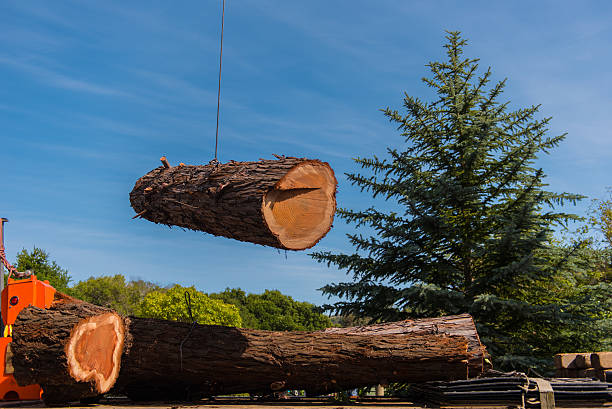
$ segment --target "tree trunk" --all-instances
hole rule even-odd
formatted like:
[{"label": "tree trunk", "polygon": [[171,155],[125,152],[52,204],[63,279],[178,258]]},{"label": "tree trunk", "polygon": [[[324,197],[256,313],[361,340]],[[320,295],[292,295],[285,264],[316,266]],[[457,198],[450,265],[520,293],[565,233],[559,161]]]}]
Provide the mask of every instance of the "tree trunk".
[{"label": "tree trunk", "polygon": [[62,403],[91,397],[107,392],[112,386],[135,399],[178,399],[236,393],[267,393],[290,389],[304,389],[311,393],[320,394],[391,382],[415,382],[462,379],[475,375],[474,355],[485,355],[484,347],[476,348],[469,344],[476,334],[470,316],[463,316],[407,321],[346,329],[331,329],[313,332],[275,332],[183,323],[145,318],[121,318],[112,311],[73,299],[55,301],[48,310],[29,306],[20,313],[13,328],[12,363],[14,376],[21,385],[39,383],[44,391],[43,397],[47,403]]},{"label": "tree trunk", "polygon": [[31,306],[20,312],[13,326],[13,338],[10,345],[12,354],[11,361],[14,376],[19,385],[39,384],[43,389],[43,400],[50,404],[73,401],[106,393],[114,384],[119,372],[121,354],[123,350],[124,334],[123,319],[113,311],[66,297],[57,292],[58,296],[49,309],[43,309]]},{"label": "tree trunk", "polygon": [[331,228],[336,207],[335,195],[337,182],[329,164],[316,160],[279,157],[279,160],[262,160],[255,162],[234,162],[193,166],[182,165],[170,167],[163,157],[164,165],[151,171],[137,181],[130,195],[130,202],[137,215],[153,222],[207,232],[211,234],[288,250],[302,250],[314,246]]},{"label": "tree trunk", "polygon": [[386,323],[364,326],[341,328],[329,328],[324,330],[324,332],[342,334],[382,335],[387,334],[409,334],[422,335],[435,334],[458,335],[466,338],[468,343],[468,351],[469,355],[468,364],[468,377],[474,377],[479,375],[488,369],[493,368],[485,346],[481,344],[473,318],[468,314],[461,314],[461,315],[432,318],[406,320],[397,322]]},{"label": "tree trunk", "polygon": [[319,394],[390,382],[417,382],[437,380],[466,379],[468,374],[468,342],[466,337],[440,334],[339,334],[321,331],[313,332],[279,332],[241,329],[217,326],[194,325],[152,319],[130,318],[127,322],[128,335],[117,387],[134,399],[187,398],[237,393],[268,393],[279,390],[304,389],[311,393]]}]

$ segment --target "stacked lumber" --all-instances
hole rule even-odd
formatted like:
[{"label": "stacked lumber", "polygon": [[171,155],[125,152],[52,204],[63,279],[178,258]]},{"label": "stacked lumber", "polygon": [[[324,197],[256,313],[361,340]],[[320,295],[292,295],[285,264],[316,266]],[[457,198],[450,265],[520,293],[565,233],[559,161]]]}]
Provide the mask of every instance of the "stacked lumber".
[{"label": "stacked lumber", "polygon": [[556,376],[568,378],[593,378],[608,382],[612,382],[612,352],[595,352],[593,353],[567,353],[555,355],[554,360],[556,371]]},{"label": "stacked lumber", "polygon": [[[108,392],[112,388],[136,400],[191,399],[224,394],[247,393],[266,394],[289,389],[302,389],[311,394],[323,394],[390,382],[422,382],[434,380],[456,380],[478,375],[483,371],[482,357],[487,356],[484,347],[473,345],[478,336],[471,317],[436,318],[428,325],[427,320],[419,320],[411,327],[410,321],[349,329],[347,333],[334,331],[294,332],[262,331],[211,325],[202,325],[161,320],[119,316],[113,311],[58,294],[48,310],[30,306],[21,311],[14,324],[10,358],[14,377],[20,385],[36,383],[43,387],[43,400],[50,405],[92,398]],[[437,325],[441,330],[429,330]],[[481,362],[479,372],[475,362]]]},{"label": "stacked lumber", "polygon": [[429,382],[411,387],[412,394],[411,398],[417,401],[432,403],[442,406],[451,405],[514,405],[520,407],[537,404],[547,399],[559,406],[565,406],[600,407],[612,401],[612,384],[597,380],[585,379],[556,379],[529,378],[524,374],[512,373],[504,376],[485,377],[471,380],[463,380],[447,382]]}]

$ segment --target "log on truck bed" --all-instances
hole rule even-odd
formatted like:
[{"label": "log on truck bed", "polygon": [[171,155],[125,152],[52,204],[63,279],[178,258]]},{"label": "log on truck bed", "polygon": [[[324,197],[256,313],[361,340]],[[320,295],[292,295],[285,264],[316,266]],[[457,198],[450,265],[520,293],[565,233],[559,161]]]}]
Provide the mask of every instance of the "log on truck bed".
[{"label": "log on truck bed", "polygon": [[[195,397],[239,393],[269,393],[280,390],[302,389],[315,394],[328,393],[387,382],[418,382],[430,380],[466,379],[468,375],[468,364],[471,355],[468,351],[468,342],[465,337],[440,334],[434,335],[394,334],[374,335],[338,334],[322,332],[277,332],[202,325],[197,325],[192,329],[191,324],[139,318],[130,318],[127,326],[128,338],[117,387],[136,399],[153,398],[185,393]],[[159,391],[164,390],[161,396],[152,396],[152,385]]]},{"label": "log on truck bed", "polygon": [[360,328],[307,332],[283,332],[254,330],[140,318],[122,318],[109,310],[76,300],[58,299],[48,310],[30,307],[21,312],[13,327],[12,362],[15,377],[19,384],[39,383],[43,388],[46,403],[70,402],[107,392],[111,386],[136,399],[181,399],[232,393],[267,393],[290,389],[304,389],[315,395],[381,383],[463,379],[479,373],[475,358],[486,355],[484,348],[473,345],[477,336],[473,321],[467,316],[452,317],[384,324]]}]

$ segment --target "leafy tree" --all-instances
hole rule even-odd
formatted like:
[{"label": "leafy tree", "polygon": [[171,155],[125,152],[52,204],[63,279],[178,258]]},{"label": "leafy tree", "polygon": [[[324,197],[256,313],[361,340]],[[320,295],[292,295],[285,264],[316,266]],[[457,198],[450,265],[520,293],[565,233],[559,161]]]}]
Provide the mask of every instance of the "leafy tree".
[{"label": "leafy tree", "polygon": [[603,236],[603,242],[608,249],[612,249],[612,188],[608,188],[608,197],[604,199],[594,199],[591,208],[589,218],[590,225],[599,231]]},{"label": "leafy tree", "polygon": [[49,259],[49,254],[40,248],[34,247],[30,253],[25,249],[18,253],[15,268],[20,271],[32,270],[39,280],[48,280],[51,285],[58,291],[66,292],[71,278],[67,270],[59,266],[56,262]]},{"label": "leafy tree", "polygon": [[[534,355],[543,357],[542,367],[552,363],[551,359],[545,359],[554,353],[571,352],[589,352],[595,350],[607,350],[612,344],[612,286],[604,280],[605,273],[600,270],[603,254],[602,250],[593,248],[590,241],[579,238],[561,242],[555,241],[540,253],[540,257],[547,260],[547,264],[559,266],[550,277],[535,279],[530,287],[517,295],[519,299],[530,304],[541,305],[558,306],[558,310],[552,312],[561,315],[558,319],[543,321],[525,322],[523,326],[515,331],[513,338],[531,346]],[[510,364],[520,363],[523,367],[533,366],[534,358],[523,359],[519,356],[510,355],[503,360]]]},{"label": "leafy tree", "polygon": [[344,328],[349,327],[362,326],[366,325],[372,321],[372,317],[359,317],[350,313],[349,315],[335,315],[330,317],[330,320],[333,326]]},{"label": "leafy tree", "polygon": [[510,111],[508,102],[499,102],[506,80],[491,84],[491,69],[477,76],[478,60],[462,57],[466,41],[455,31],[447,35],[446,61],[427,64],[432,76],[423,80],[437,95],[431,103],[405,94],[403,114],[388,107],[382,111],[404,136],[407,144],[403,150],[388,149],[389,159],[360,158],[355,161],[370,174],[347,174],[349,180],[374,196],[392,202],[391,212],[372,207],[363,211],[341,209],[338,214],[347,222],[366,229],[366,234],[351,234],[347,236],[356,251],[352,254],[314,253],[315,260],[335,265],[351,274],[354,281],[329,284],[321,289],[324,294],[345,299],[327,307],[342,314],[353,314],[383,320],[444,315],[469,312],[474,316],[481,338],[501,368],[524,368],[548,363],[555,347],[550,341],[559,328],[592,322],[594,318],[564,293],[552,298],[534,296],[533,287],[550,281],[561,269],[571,275],[578,264],[573,247],[555,249],[558,253],[550,254],[553,229],[579,219],[577,215],[560,212],[554,208],[583,199],[578,194],[547,192],[542,169],[536,166],[537,155],[554,149],[566,136],[546,136],[550,118],[536,119],[539,105]]},{"label": "leafy tree", "polygon": [[604,276],[603,279],[608,282],[612,282],[612,188],[608,187],[608,197],[604,199],[595,199],[592,204],[589,216],[589,227],[596,229],[603,237],[602,243],[603,247],[599,249],[600,258],[599,269]]},{"label": "leafy tree", "polygon": [[191,318],[189,314],[185,295],[186,291],[190,297],[192,317],[200,324],[213,324],[240,327],[242,324],[238,309],[234,305],[226,304],[219,300],[210,298],[205,294],[197,290],[193,287],[183,287],[177,284],[166,290],[161,289],[150,292],[145,296],[142,305],[142,316],[145,317],[186,322],[191,322]]},{"label": "leafy tree", "polygon": [[299,302],[277,290],[267,290],[262,294],[246,294],[242,289],[227,289],[223,292],[209,295],[212,297],[237,306],[243,321],[244,327],[256,329],[284,331],[293,330],[315,330],[322,329],[332,326],[330,319],[321,313],[318,307],[306,302]]},{"label": "leafy tree", "polygon": [[69,289],[69,294],[84,301],[113,309],[123,315],[134,316],[139,316],[142,314],[141,305],[146,295],[150,292],[161,289],[157,285],[142,280],[126,282],[124,275],[115,275],[113,276],[91,277],[87,280],[81,281]]},{"label": "leafy tree", "polygon": [[232,289],[226,288],[226,290],[220,293],[213,293],[209,294],[209,298],[220,300],[227,304],[233,305],[237,307],[241,318],[243,328],[260,329],[260,320],[247,308],[247,294],[242,289],[238,288]]}]

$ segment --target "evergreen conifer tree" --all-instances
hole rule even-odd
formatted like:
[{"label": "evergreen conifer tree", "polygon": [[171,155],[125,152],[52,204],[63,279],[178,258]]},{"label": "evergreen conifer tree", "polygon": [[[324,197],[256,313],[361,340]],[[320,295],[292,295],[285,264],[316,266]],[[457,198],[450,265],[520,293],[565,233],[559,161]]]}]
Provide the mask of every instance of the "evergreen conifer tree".
[{"label": "evergreen conifer tree", "polygon": [[[314,259],[346,270],[353,278],[352,282],[332,283],[322,288],[324,295],[340,297],[341,301],[326,307],[338,313],[372,317],[375,321],[463,313],[473,314],[482,338],[500,368],[541,367],[554,349],[554,331],[569,325],[582,325],[592,318],[585,309],[571,308],[571,299],[534,298],[533,286],[550,281],[573,259],[574,248],[556,247],[553,255],[549,251],[554,227],[580,218],[576,215],[554,210],[567,202],[575,204],[583,196],[567,193],[554,193],[546,190],[545,174],[536,164],[537,155],[555,148],[566,136],[547,136],[550,118],[536,119],[539,105],[511,111],[507,102],[499,102],[507,80],[491,83],[491,69],[478,76],[478,60],[463,57],[466,40],[457,32],[448,32],[446,45],[447,61],[427,64],[432,76],[422,80],[438,94],[432,103],[405,95],[403,113],[387,108],[382,111],[406,138],[405,150],[388,149],[388,159],[362,158],[355,160],[368,174],[347,174],[349,180],[360,188],[395,204],[396,211],[382,211],[372,207],[363,211],[341,209],[338,214],[349,223],[367,229],[367,235],[353,234],[347,236],[355,250],[353,254],[314,253]],[[570,268],[580,268],[575,260]]]}]

